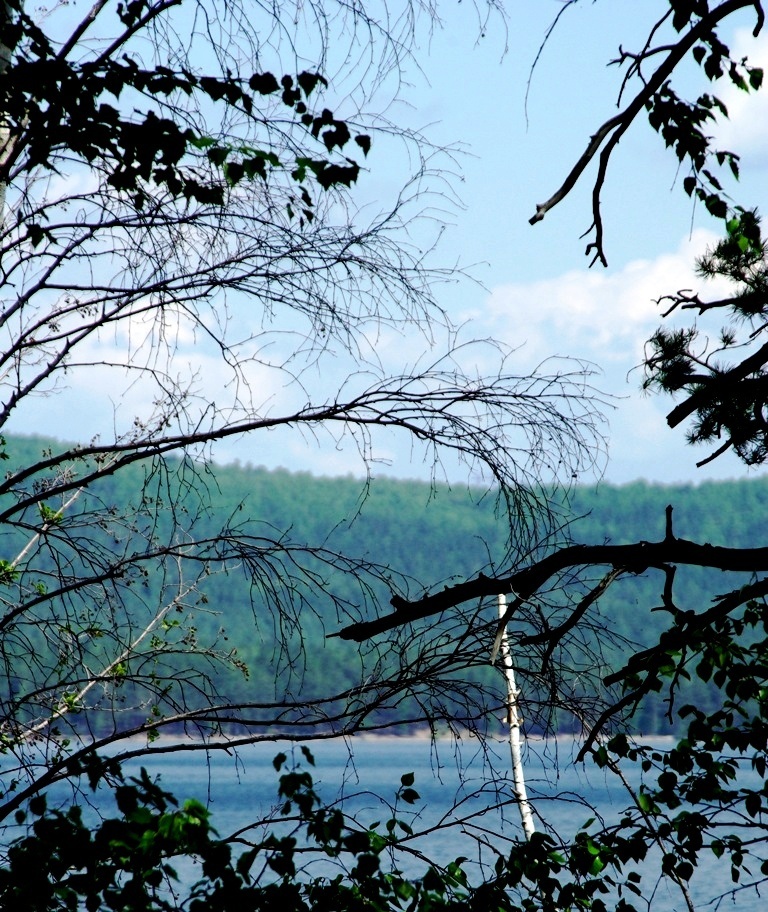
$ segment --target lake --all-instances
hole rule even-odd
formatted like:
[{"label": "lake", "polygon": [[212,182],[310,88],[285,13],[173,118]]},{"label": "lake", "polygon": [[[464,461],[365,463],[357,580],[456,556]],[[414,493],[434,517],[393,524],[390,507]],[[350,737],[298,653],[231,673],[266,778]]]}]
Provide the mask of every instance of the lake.
[{"label": "lake", "polygon": [[[280,750],[292,756],[311,772],[323,802],[342,801],[343,809],[367,824],[388,819],[403,773],[414,773],[419,800],[412,806],[400,804],[397,814],[418,832],[428,830],[428,834],[410,844],[411,853],[398,863],[410,876],[424,872],[425,865],[418,857],[419,850],[443,864],[462,854],[470,858],[470,875],[477,862],[492,861],[494,848],[506,852],[510,841],[521,837],[520,821],[510,791],[508,744],[491,742],[485,755],[471,738],[457,743],[405,737],[355,738],[350,742],[317,741],[310,744],[316,767],[308,767],[298,748],[280,742],[262,743],[239,749],[236,756],[216,750],[207,761],[198,753],[175,753],[158,756],[143,764],[178,798],[196,797],[210,807],[213,824],[221,836],[230,835],[269,815],[276,808],[278,776],[271,761]],[[525,756],[526,781],[540,830],[548,824],[568,836],[596,814],[608,822],[616,820],[630,801],[624,788],[611,774],[574,764],[574,742],[562,739],[548,742],[530,741]],[[690,884],[697,909],[716,908],[708,902],[720,894],[728,894],[723,902],[739,912],[764,912],[767,903],[751,889],[734,892],[728,865],[720,863],[708,852]],[[673,912],[686,908],[680,894],[661,884],[653,895],[646,896],[654,912]],[[125,767],[128,772],[138,770],[139,762]],[[501,803],[501,810],[488,811],[489,807]],[[649,891],[656,885],[649,877]]]}]

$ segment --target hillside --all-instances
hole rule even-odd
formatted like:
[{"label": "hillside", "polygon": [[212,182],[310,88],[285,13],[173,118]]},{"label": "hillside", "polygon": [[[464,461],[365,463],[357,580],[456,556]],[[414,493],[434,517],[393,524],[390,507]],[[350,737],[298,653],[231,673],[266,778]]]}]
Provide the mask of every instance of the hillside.
[{"label": "hillside", "polygon": [[[135,501],[137,491],[153,491],[169,516],[173,502],[193,520],[197,535],[216,537],[222,528],[248,534],[256,541],[279,540],[281,547],[263,558],[274,562],[275,576],[291,576],[291,548],[324,548],[329,555],[350,555],[386,568],[396,587],[415,593],[495,567],[500,573],[509,567],[506,530],[494,509],[493,499],[476,490],[385,479],[374,481],[368,490],[353,478],[316,478],[309,475],[238,466],[192,466],[179,463],[170,474],[137,467],[101,482],[96,493],[101,509],[121,509]],[[249,589],[247,562],[230,568],[228,575],[212,574],[205,584],[205,601],[194,620],[195,635],[235,649],[248,674],[232,674],[219,684],[224,691],[258,702],[286,692],[308,697],[355,686],[360,679],[361,656],[355,644],[325,637],[345,623],[345,612],[387,610],[389,593],[380,583],[372,582],[367,607],[350,576],[332,568],[335,559],[318,561],[313,575],[289,581],[296,613],[279,629],[260,592]],[[570,506],[577,518],[564,530],[561,539],[586,543],[652,540],[663,537],[665,506],[673,504],[676,535],[714,544],[749,545],[766,538],[768,507],[768,479],[673,487],[640,483],[619,487],[581,488],[571,493]],[[663,614],[651,610],[660,603],[661,580],[652,574],[622,581],[600,607],[603,624],[631,643],[646,643],[664,624]],[[676,583],[677,605],[699,610],[716,594],[736,584],[718,572],[686,571]],[[51,443],[36,439],[8,439],[9,469],[35,459]],[[646,706],[636,725],[647,731],[664,730],[663,707],[658,701]],[[157,580],[145,580],[143,598],[152,598]],[[5,555],[18,544],[5,538],[2,548]],[[690,697],[705,706],[706,689]],[[162,528],[152,532],[162,540]]]}]

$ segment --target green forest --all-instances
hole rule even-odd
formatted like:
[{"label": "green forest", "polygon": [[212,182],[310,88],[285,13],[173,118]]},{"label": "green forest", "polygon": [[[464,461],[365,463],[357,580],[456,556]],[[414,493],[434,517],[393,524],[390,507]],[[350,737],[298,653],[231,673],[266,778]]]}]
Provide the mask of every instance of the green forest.
[{"label": "green forest", "polygon": [[[196,606],[186,606],[172,622],[186,645],[193,636],[202,647],[214,645],[234,659],[217,683],[233,702],[268,703],[289,695],[296,701],[354,689],[366,658],[358,644],[331,636],[349,619],[387,608],[390,594],[378,578],[391,578],[392,591],[415,595],[483,572],[501,574],[522,557],[508,551],[508,534],[491,490],[382,478],[367,483],[351,477],[331,478],[251,466],[172,462],[147,486],[152,470],[138,466],[101,480],[90,495],[105,513],[125,512],[139,491],[154,490],[160,508],[157,535],[162,538],[163,512],[184,510],[193,515],[196,536],[215,539],[225,529],[256,540],[274,538],[278,529],[287,553],[280,555],[278,571],[291,576],[291,595],[296,607],[292,623],[281,617],[280,628],[258,590],[240,584],[253,569],[239,564],[209,575]],[[676,536],[708,543],[746,547],[763,536],[768,508],[768,478],[677,486],[642,483],[575,487],[561,505],[563,521],[559,539],[547,545],[625,543],[663,538],[665,506],[673,505]],[[623,653],[606,655],[617,663],[638,647],[652,645],[669,620],[660,608],[663,580],[658,571],[619,580],[603,597],[595,621],[627,646]],[[713,569],[679,568],[675,591],[678,608],[702,611],[715,596],[739,584],[738,578]],[[368,592],[341,567],[318,558],[312,575],[292,574],[290,548],[347,556],[375,569]],[[679,717],[670,726],[663,699],[650,694],[633,717],[632,725],[643,734],[666,733],[681,725]],[[7,439],[8,469],[42,460],[52,441],[20,437]],[[410,718],[408,699],[372,715],[373,726]],[[684,686],[685,699],[705,709],[710,704],[709,686],[698,680]],[[551,722],[562,731],[572,731],[576,724],[565,706]],[[148,597],[157,599],[158,581],[148,576],[140,584]],[[84,517],[94,509],[90,498],[78,506]],[[487,678],[495,671],[479,667],[474,673]],[[189,663],[189,654],[179,650],[178,662]],[[127,542],[114,540],[106,545],[124,549]],[[528,730],[536,734],[542,726],[533,722]],[[90,712],[88,725],[99,727]]]}]

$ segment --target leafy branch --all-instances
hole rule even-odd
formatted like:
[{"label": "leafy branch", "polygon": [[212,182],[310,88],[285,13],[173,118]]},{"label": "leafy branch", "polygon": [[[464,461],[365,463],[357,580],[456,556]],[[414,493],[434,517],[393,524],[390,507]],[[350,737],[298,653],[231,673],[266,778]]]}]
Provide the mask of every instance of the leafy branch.
[{"label": "leafy branch", "polygon": [[[647,110],[650,125],[661,134],[667,146],[673,147],[679,161],[690,163],[691,175],[684,180],[684,190],[689,196],[695,193],[714,216],[725,219],[730,212],[719,181],[706,166],[711,157],[720,165],[727,164],[738,178],[738,156],[731,152],[712,149],[711,140],[702,129],[719,114],[727,116],[727,110],[720,100],[705,93],[692,103],[681,100],[668,81],[688,54],[701,66],[708,81],[714,81],[726,73],[732,84],[745,91],[759,89],[763,76],[761,69],[730,59],[728,47],[717,36],[717,27],[740,10],[750,8],[755,10],[756,20],[753,35],[759,35],[764,22],[764,12],[760,0],[727,0],[710,8],[709,4],[678,0],[656,24],[644,49],[635,55],[621,50],[617,63],[630,63],[623,89],[633,75],[639,78],[642,86],[620,112],[603,123],[591,137],[585,150],[555,193],[538,206],[529,224],[540,222],[547,213],[566,198],[594,158],[598,156],[598,168],[592,191],[592,223],[585,233],[594,232],[594,239],[585,247],[592,265],[597,262],[607,265],[601,204],[602,192],[611,158],[623,136],[641,113]],[[670,44],[652,46],[652,37],[672,12],[672,27],[680,36]],[[642,66],[652,60],[655,67],[650,75],[643,75]]]}]

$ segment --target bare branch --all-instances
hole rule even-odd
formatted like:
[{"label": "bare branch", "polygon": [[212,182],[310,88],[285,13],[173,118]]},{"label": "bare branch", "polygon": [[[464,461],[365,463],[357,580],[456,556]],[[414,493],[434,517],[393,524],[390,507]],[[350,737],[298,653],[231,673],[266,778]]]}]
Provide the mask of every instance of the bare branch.
[{"label": "bare branch", "polygon": [[750,548],[733,548],[703,544],[676,538],[666,538],[657,542],[639,542],[623,545],[573,545],[559,549],[541,560],[506,577],[489,578],[483,575],[414,601],[408,601],[396,595],[390,600],[396,612],[373,620],[350,625],[332,635],[361,642],[381,633],[449,610],[465,602],[513,592],[521,602],[532,597],[544,584],[562,570],[571,568],[609,566],[619,573],[641,573],[650,568],[660,568],[672,564],[715,568],[725,571],[768,572],[768,547]]}]

